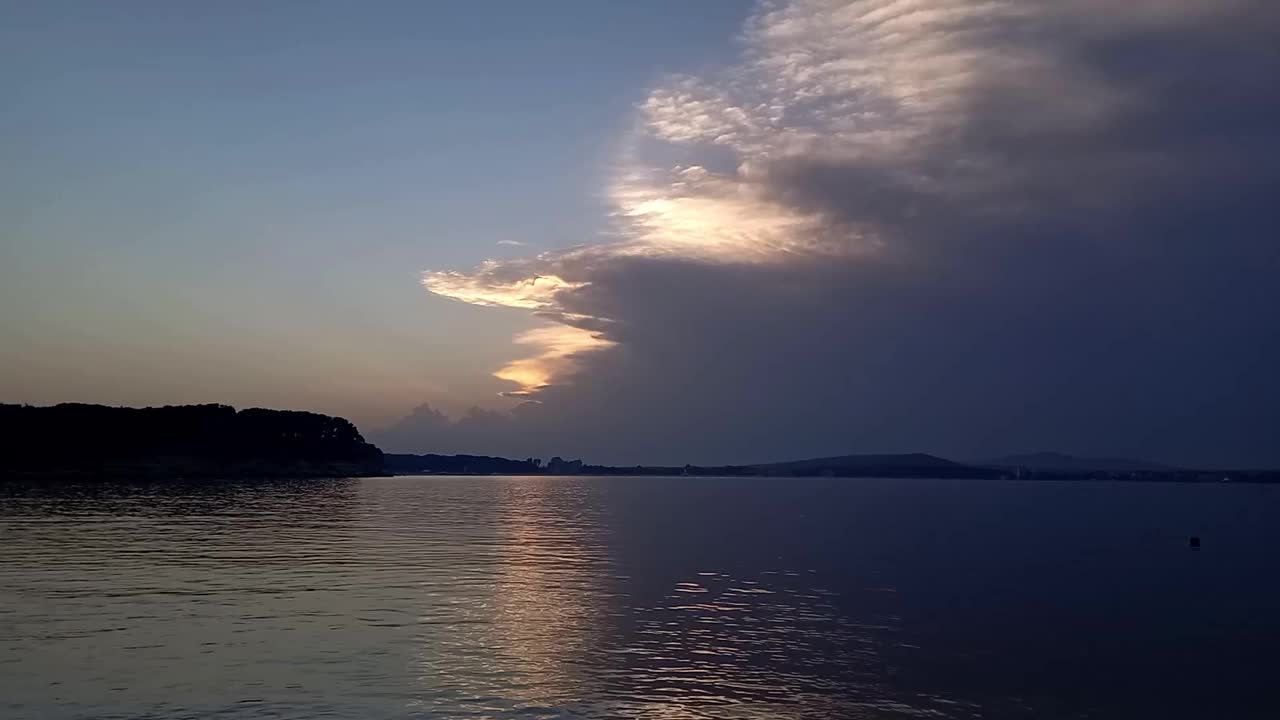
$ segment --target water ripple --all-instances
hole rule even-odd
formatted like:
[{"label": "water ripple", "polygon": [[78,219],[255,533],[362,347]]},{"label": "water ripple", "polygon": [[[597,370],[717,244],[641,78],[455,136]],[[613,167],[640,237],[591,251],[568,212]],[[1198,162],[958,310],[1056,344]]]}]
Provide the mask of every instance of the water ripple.
[{"label": "water ripple", "polygon": [[[738,718],[1023,717],[1052,693],[1032,683],[976,681],[970,666],[1004,674],[1018,669],[995,651],[1028,639],[974,627],[1027,616],[1019,632],[1034,628],[1041,597],[992,599],[990,592],[1021,562],[1018,548],[1002,550],[1002,570],[985,570],[978,554],[956,554],[955,542],[969,542],[967,553],[990,552],[996,541],[964,535],[966,525],[954,524],[952,544],[927,545],[929,538],[891,526],[884,503],[897,506],[899,518],[929,511],[918,495],[866,485],[787,487],[721,480],[646,486],[660,481],[546,478],[400,478],[309,482],[179,483],[0,487],[0,716],[14,720],[114,718]],[[1250,638],[1275,641],[1275,628],[1249,619]],[[1101,717],[1106,698],[1068,709]],[[785,519],[787,507],[806,518],[803,531]],[[1280,599],[1270,585],[1258,597]]]}]

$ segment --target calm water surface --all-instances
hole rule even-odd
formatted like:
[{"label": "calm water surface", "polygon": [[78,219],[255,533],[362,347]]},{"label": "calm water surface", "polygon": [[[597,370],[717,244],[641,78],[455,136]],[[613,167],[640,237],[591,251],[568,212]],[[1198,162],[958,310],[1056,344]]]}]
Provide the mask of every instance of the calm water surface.
[{"label": "calm water surface", "polygon": [[[0,716],[9,720],[75,718],[1280,718],[1280,486],[953,481],[571,478],[491,478],[398,478],[309,482],[25,487],[0,485]],[[1188,550],[1188,535],[1203,536],[1203,550]]]}]

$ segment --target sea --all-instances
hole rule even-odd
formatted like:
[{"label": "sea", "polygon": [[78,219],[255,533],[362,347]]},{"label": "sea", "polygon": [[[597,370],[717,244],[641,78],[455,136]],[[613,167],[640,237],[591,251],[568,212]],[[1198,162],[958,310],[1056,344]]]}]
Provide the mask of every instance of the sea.
[{"label": "sea", "polygon": [[411,718],[745,718],[1280,718],[1280,485],[800,478],[433,477],[325,480],[0,485],[0,719],[17,720],[184,718],[392,719]]}]

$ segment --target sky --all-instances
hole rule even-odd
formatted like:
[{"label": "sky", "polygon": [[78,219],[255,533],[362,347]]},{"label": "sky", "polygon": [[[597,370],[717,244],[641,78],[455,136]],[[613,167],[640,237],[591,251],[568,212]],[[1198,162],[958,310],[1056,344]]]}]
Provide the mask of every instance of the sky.
[{"label": "sky", "polygon": [[846,453],[927,451],[967,460],[1042,449],[1216,466],[1280,465],[1280,264],[1272,188],[1280,186],[1280,6],[1246,0],[982,0],[716,2],[123,4],[0,3],[0,231],[0,400],[140,404],[212,402],[315,410],[349,417],[386,450],[572,457],[612,463],[750,462]]}]

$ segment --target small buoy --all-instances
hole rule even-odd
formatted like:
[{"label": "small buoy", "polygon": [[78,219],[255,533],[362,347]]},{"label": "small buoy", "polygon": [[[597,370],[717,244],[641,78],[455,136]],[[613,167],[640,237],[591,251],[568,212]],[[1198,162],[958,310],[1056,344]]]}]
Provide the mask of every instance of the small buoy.
[{"label": "small buoy", "polygon": [[1199,549],[1201,546],[1201,541],[1200,537],[1196,536],[1190,536],[1189,539],[1189,547],[1193,549]]}]

